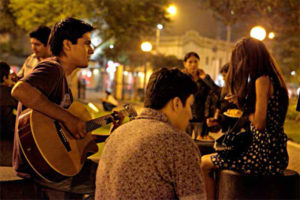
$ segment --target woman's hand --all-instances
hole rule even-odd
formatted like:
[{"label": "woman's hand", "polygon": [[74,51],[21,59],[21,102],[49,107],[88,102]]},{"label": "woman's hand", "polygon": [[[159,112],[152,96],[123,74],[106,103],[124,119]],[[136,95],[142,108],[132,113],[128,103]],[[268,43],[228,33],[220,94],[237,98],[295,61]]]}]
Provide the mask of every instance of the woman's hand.
[{"label": "woman's hand", "polygon": [[217,120],[218,119],[212,118],[207,118],[206,121],[206,123],[208,127],[219,126],[219,124]]},{"label": "woman's hand", "polygon": [[198,69],[197,72],[198,77],[202,79],[204,79],[206,76],[206,74],[203,69]]},{"label": "woman's hand", "polygon": [[234,105],[238,105],[238,99],[236,95],[228,94],[230,95],[227,95],[223,98],[226,100],[231,103],[236,104]]},{"label": "woman's hand", "polygon": [[206,121],[207,126],[209,127],[209,131],[212,132],[218,132],[221,128],[221,126],[216,118],[207,118]]}]

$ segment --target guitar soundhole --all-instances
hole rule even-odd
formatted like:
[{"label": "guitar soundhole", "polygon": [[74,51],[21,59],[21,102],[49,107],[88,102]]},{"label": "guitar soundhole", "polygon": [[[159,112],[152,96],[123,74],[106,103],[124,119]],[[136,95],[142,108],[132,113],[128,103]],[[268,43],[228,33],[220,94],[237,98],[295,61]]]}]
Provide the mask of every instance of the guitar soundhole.
[{"label": "guitar soundhole", "polygon": [[63,132],[63,130],[59,123],[57,122],[59,121],[54,121],[54,122],[56,129],[58,135],[61,141],[68,152],[72,151],[71,150],[70,144],[69,143],[66,137]]}]

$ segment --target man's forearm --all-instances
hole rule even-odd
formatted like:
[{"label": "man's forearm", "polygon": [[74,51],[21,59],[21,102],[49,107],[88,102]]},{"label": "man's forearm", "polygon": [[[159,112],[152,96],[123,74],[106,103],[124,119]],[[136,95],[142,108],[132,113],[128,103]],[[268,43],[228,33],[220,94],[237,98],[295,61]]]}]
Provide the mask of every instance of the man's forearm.
[{"label": "man's forearm", "polygon": [[37,89],[29,84],[25,82],[19,81],[15,86],[12,91],[12,96],[18,100],[27,107],[28,107],[35,110],[40,112],[52,118],[60,121],[64,121],[64,119],[67,119],[71,114],[64,109],[60,107],[56,104],[52,102],[49,101],[48,98]]}]

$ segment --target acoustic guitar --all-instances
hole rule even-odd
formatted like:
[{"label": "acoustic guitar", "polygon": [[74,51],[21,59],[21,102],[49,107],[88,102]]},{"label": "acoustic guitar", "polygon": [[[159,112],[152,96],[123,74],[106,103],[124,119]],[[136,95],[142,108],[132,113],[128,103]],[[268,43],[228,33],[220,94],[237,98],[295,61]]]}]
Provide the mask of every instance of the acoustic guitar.
[{"label": "acoustic guitar", "polygon": [[[29,109],[24,110],[20,115],[17,121],[18,133],[21,150],[29,164],[36,173],[39,176],[47,181],[53,182],[57,182],[69,177],[71,177],[79,173],[84,163],[88,153],[94,153],[98,151],[98,148],[93,136],[90,132],[100,127],[108,124],[112,122],[114,117],[117,121],[117,115],[114,113],[91,120],[90,115],[83,104],[75,102],[69,107],[68,111],[86,122],[86,127],[88,134],[82,139],[75,139],[65,128],[63,124],[39,112]],[[132,106],[127,104],[124,109],[117,112],[131,118],[136,116],[136,112]],[[104,139],[109,136],[102,136]]]}]

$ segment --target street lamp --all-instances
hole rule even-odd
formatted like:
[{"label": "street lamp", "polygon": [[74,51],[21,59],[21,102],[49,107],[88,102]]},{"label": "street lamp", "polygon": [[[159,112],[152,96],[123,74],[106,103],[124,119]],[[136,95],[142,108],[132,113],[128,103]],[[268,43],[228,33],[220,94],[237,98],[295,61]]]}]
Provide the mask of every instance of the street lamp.
[{"label": "street lamp", "polygon": [[151,43],[146,41],[147,42],[143,42],[141,45],[141,47],[142,51],[146,52],[150,52],[152,49],[152,44]]},{"label": "street lamp", "polygon": [[274,32],[270,32],[268,35],[269,40],[270,39],[274,39],[275,35],[275,33]]},{"label": "street lamp", "polygon": [[[141,45],[141,47],[142,51],[147,53],[151,51],[152,49],[152,44],[150,42],[146,41],[147,42],[143,42]],[[147,64],[145,61],[144,68],[144,80],[143,84],[145,90],[146,87],[146,80],[147,68]]]},{"label": "street lamp", "polygon": [[252,28],[250,32],[250,37],[257,39],[261,41],[265,39],[266,35],[266,31],[263,27],[259,26],[256,26]]},{"label": "street lamp", "polygon": [[167,12],[172,16],[175,16],[177,12],[177,9],[175,5],[171,5],[167,8]]},{"label": "street lamp", "polygon": [[164,29],[163,28],[163,25],[161,24],[157,24],[156,35],[156,51],[157,55],[159,52],[158,47],[159,49],[160,35],[160,30]]}]

